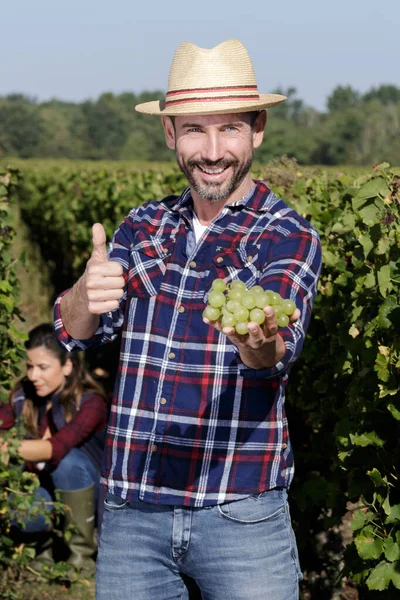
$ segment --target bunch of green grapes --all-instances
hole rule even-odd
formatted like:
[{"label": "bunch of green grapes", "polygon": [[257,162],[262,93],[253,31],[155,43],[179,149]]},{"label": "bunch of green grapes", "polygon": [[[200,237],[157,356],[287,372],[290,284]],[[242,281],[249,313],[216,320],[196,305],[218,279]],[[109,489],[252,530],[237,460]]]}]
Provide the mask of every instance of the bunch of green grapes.
[{"label": "bunch of green grapes", "polygon": [[257,285],[247,289],[245,283],[239,280],[232,281],[228,286],[223,279],[218,278],[213,281],[208,297],[208,302],[202,316],[213,322],[219,321],[222,327],[234,327],[237,333],[243,335],[248,334],[248,322],[255,322],[261,325],[265,322],[264,306],[272,306],[277,318],[278,326],[283,328],[288,325],[290,317],[296,309],[295,303],[289,299],[283,299],[278,293],[266,290]]}]

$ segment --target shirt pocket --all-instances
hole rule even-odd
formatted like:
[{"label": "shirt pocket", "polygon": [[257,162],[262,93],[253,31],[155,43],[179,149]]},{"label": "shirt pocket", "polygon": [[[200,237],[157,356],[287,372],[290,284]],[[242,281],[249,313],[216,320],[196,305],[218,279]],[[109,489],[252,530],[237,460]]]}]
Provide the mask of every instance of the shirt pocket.
[{"label": "shirt pocket", "polygon": [[143,298],[149,298],[158,294],[167,271],[167,266],[170,260],[175,241],[173,239],[148,236],[146,237],[143,233],[139,232],[137,238],[137,242],[130,248],[130,261],[128,273],[127,292],[128,296]]},{"label": "shirt pocket", "polygon": [[231,247],[225,248],[217,247],[215,255],[212,260],[210,271],[206,286],[206,291],[205,302],[207,302],[208,294],[212,283],[216,278],[221,278],[228,284],[235,280],[239,279],[245,283],[247,288],[257,284],[261,274],[258,265],[259,250],[254,244],[245,246],[233,248]]}]

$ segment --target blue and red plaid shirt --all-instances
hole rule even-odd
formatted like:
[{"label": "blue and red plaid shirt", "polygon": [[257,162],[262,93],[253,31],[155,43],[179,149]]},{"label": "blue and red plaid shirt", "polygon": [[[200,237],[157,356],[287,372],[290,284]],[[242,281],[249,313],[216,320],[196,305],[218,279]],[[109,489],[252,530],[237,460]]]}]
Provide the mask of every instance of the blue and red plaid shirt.
[{"label": "blue and red plaid shirt", "polygon": [[[118,374],[109,422],[101,477],[111,493],[132,501],[199,507],[237,500],[278,486],[289,487],[293,476],[294,466],[284,405],[288,372],[301,350],[311,311],[321,265],[321,252],[318,234],[310,224],[271,192],[264,182],[257,182],[252,191],[244,200],[225,206],[196,243],[192,224],[193,208],[189,188],[181,195],[147,203],[131,211],[114,234],[109,256],[123,266],[126,281],[125,292],[118,311],[102,315],[101,326],[91,340],[74,340],[69,337],[60,317],[60,296],[55,304],[55,329],[59,340],[69,350],[110,341],[122,327],[122,341]],[[225,335],[203,322],[202,315],[212,281],[218,277],[228,282],[239,278],[249,287],[258,284],[296,302],[302,318],[280,331],[286,343],[286,355],[275,367],[259,370],[248,369],[242,362],[238,352]]]}]

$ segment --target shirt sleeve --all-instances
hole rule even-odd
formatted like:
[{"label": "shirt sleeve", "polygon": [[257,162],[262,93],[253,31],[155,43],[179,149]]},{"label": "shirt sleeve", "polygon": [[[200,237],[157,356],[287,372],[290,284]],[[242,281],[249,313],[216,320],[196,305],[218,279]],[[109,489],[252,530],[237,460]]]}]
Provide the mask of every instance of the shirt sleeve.
[{"label": "shirt sleeve", "polygon": [[96,432],[104,429],[107,424],[107,408],[105,400],[101,396],[93,395],[87,398],[75,416],[63,427],[52,436],[49,440],[52,446],[52,457],[49,462],[55,467],[72,448],[81,446],[85,442]]},{"label": "shirt sleeve", "polygon": [[312,308],[317,290],[318,281],[321,269],[322,259],[320,240],[317,232],[310,224],[301,221],[290,234],[283,237],[271,246],[267,264],[260,280],[260,284],[265,290],[269,290],[279,293],[283,299],[292,299],[300,311],[300,318],[294,323],[278,330],[284,340],[286,348],[285,356],[274,367],[256,370],[247,368],[244,364],[239,362],[239,369],[243,377],[247,379],[262,379],[275,377],[288,371],[301,352],[311,315]]},{"label": "shirt sleeve", "polygon": [[60,305],[62,297],[70,290],[65,291],[59,295],[55,302],[54,309],[54,329],[57,340],[62,345],[69,351],[78,350],[85,350],[91,347],[100,345],[114,340],[122,327],[124,320],[125,305],[127,296],[127,283],[128,277],[130,249],[133,244],[134,227],[133,226],[133,211],[128,215],[114,234],[108,250],[109,260],[118,262],[122,265],[125,282],[124,292],[122,297],[119,301],[119,307],[114,311],[102,314],[100,317],[100,323],[99,327],[95,333],[90,339],[82,340],[73,339],[68,333],[61,318]]}]

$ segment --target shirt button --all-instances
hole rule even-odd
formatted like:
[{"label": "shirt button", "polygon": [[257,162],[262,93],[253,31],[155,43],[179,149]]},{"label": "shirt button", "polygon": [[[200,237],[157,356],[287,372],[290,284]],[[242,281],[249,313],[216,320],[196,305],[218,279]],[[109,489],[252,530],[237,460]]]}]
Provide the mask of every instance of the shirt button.
[{"label": "shirt button", "polygon": [[282,443],[281,447],[283,448],[281,449],[286,449],[287,448],[287,444],[286,443]]},{"label": "shirt button", "polygon": [[167,248],[163,248],[162,251],[165,255],[166,254],[168,253],[168,249]]},{"label": "shirt button", "polygon": [[247,262],[252,262],[253,258],[250,254],[248,257],[247,255]]},{"label": "shirt button", "polygon": [[173,359],[174,359],[176,355],[174,354],[176,353],[171,352],[168,354],[168,358]]},{"label": "shirt button", "polygon": [[156,452],[157,451],[157,447],[154,443],[151,448],[152,453],[153,452]]},{"label": "shirt button", "polygon": [[189,264],[189,265],[191,268],[195,268],[197,266],[195,261],[191,261]]},{"label": "shirt button", "polygon": [[185,308],[182,306],[181,306],[178,308],[178,312],[181,313],[185,312]]},{"label": "shirt button", "polygon": [[222,258],[224,257],[218,257],[216,260],[216,262],[220,264],[221,263],[222,263],[224,259]]},{"label": "shirt button", "polygon": [[167,399],[163,397],[163,398],[160,399],[160,404],[164,404],[163,405],[167,403]]}]

